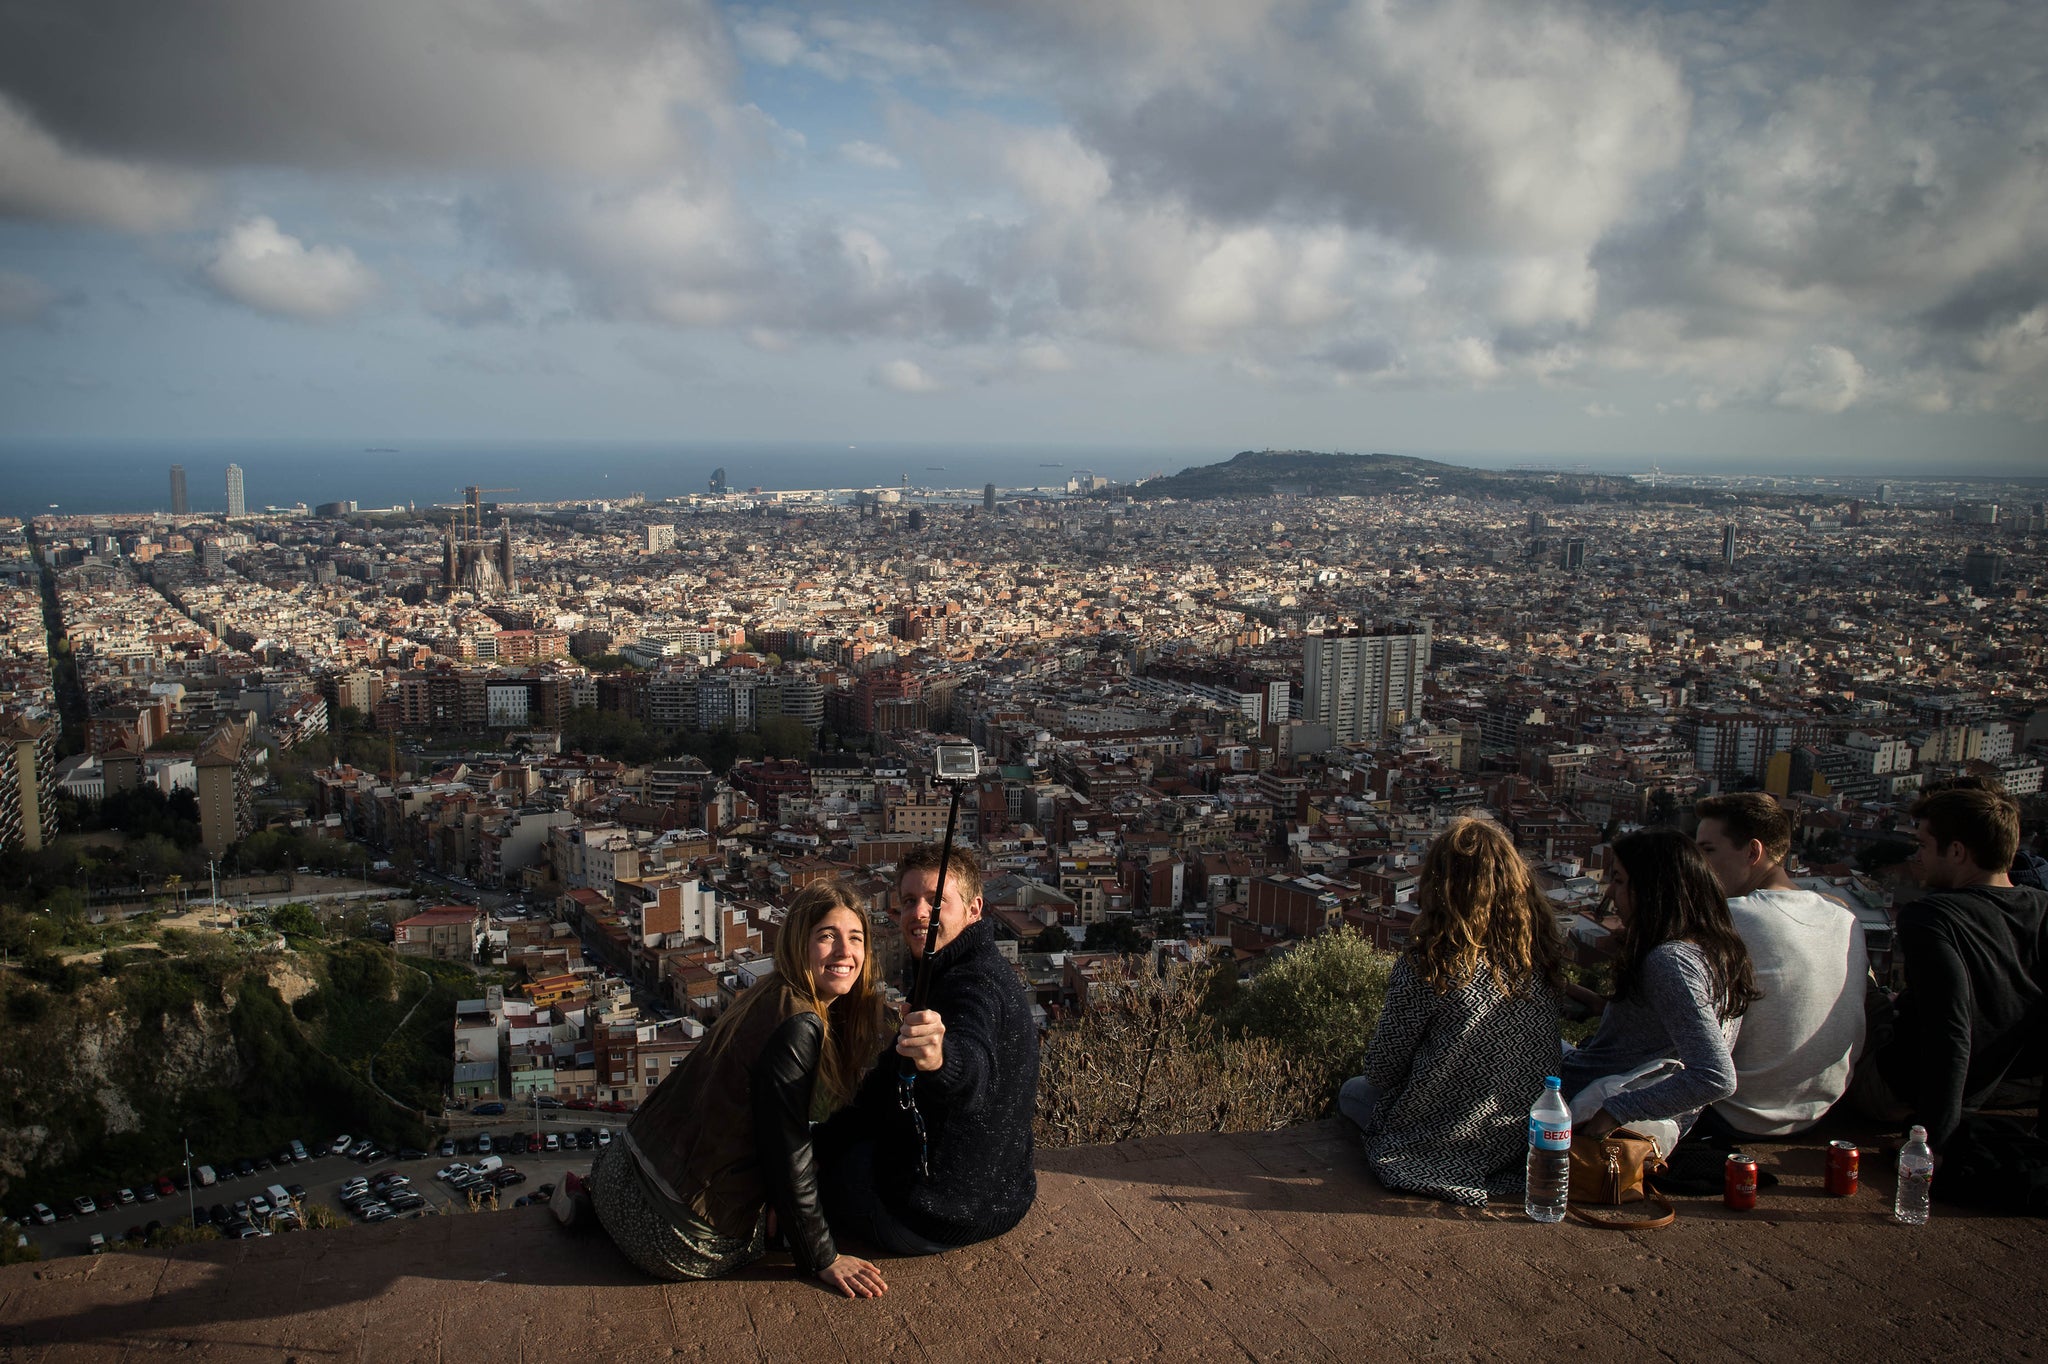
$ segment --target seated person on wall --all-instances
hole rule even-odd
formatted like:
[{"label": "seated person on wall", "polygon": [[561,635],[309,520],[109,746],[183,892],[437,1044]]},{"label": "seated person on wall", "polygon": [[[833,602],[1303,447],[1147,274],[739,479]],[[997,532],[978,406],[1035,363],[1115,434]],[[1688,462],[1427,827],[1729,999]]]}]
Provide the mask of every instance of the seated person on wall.
[{"label": "seated person on wall", "polygon": [[1507,834],[1490,821],[1461,817],[1430,845],[1420,869],[1418,896],[1422,910],[1390,975],[1387,996],[1368,1048],[1362,1075],[1345,1082],[1338,1109],[1362,1129],[1366,1158],[1383,1185],[1472,1206],[1523,1191],[1529,1109],[1560,1062],[1558,1011],[1562,953],[1554,914]]},{"label": "seated person on wall", "polygon": [[1871,1062],[1860,1068],[1854,1087],[1858,1105],[1872,1118],[1923,1124],[1936,1151],[1953,1136],[1966,1109],[2038,1102],[2042,1092],[2044,990],[2048,990],[2048,893],[2013,885],[2006,870],[2013,862],[2019,831],[2018,805],[2002,790],[1979,785],[1931,791],[1912,806],[1917,848],[1909,866],[1929,893],[1898,908],[1896,944],[1904,964],[1905,984],[1890,1022],[1873,1030]]},{"label": "seated person on wall", "polygon": [[1032,1158],[1039,1052],[1029,998],[1016,972],[995,946],[992,920],[983,918],[982,871],[972,852],[955,846],[947,866],[942,902],[934,907],[941,848],[927,843],[900,860],[892,912],[907,945],[906,997],[920,960],[931,953],[928,1008],[906,1014],[893,1047],[884,1050],[852,1107],[831,1123],[824,1138],[826,1209],[833,1225],[895,1255],[931,1254],[999,1236],[1018,1224],[1037,1194]]},{"label": "seated person on wall", "polygon": [[1702,1114],[1701,1133],[1722,1136],[1786,1136],[1811,1128],[1845,1093],[1864,1041],[1869,965],[1863,929],[1856,916],[1841,904],[1796,886],[1784,868],[1791,844],[1792,822],[1769,795],[1753,792],[1713,796],[1699,803],[1696,844],[1728,898],[1729,918],[1748,950],[1758,995],[1745,1014],[1732,1054],[1736,1072],[1736,1092]]},{"label": "seated person on wall", "polygon": [[722,1276],[759,1258],[773,1229],[785,1236],[798,1266],[850,1297],[878,1296],[887,1290],[881,1272],[868,1261],[838,1253],[819,1201],[810,1123],[849,1101],[884,1034],[884,1005],[866,944],[867,916],[844,881],[813,883],[794,897],[775,948],[775,971],[746,991],[642,1106],[620,1140],[599,1153],[587,1180],[565,1177],[551,1205],[564,1223],[580,1225],[593,1217],[627,1258],[650,1275],[674,1281]]},{"label": "seated person on wall", "polygon": [[1600,1108],[1575,1126],[1575,1133],[1598,1138],[1620,1125],[1655,1120],[1671,1121],[1680,1137],[1690,1130],[1705,1106],[1730,1097],[1737,1086],[1732,1053],[1746,1011],[1756,995],[1748,952],[1730,921],[1725,896],[1692,840],[1673,829],[1650,829],[1626,835],[1613,844],[1607,885],[1613,911],[1623,922],[1614,989],[1594,1035],[1565,1058],[1560,1077],[1568,1103],[1595,1081],[1634,1073],[1656,1062],[1675,1058],[1683,1068],[1604,1099]]}]

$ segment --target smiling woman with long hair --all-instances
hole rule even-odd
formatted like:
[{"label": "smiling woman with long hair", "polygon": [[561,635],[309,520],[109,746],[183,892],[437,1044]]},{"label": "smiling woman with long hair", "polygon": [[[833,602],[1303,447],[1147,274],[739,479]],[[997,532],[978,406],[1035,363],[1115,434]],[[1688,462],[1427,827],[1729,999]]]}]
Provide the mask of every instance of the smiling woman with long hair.
[{"label": "smiling woman with long hair", "polygon": [[[771,1211],[801,1271],[814,1275],[848,1296],[875,1296],[887,1290],[880,1273],[870,1262],[838,1253],[820,1207],[810,1126],[850,1101],[883,1036],[883,1003],[867,942],[867,917],[843,880],[808,885],[791,903],[776,945],[773,972],[747,990],[643,1105],[621,1140],[598,1156],[587,1185],[597,1221],[624,1254],[647,1273],[666,1279],[702,1279],[729,1273],[764,1254]],[[573,1211],[574,1199],[558,1199],[558,1213]]]},{"label": "smiling woman with long hair", "polygon": [[1632,1121],[1671,1120],[1683,1136],[1706,1106],[1734,1093],[1736,1073],[1731,1054],[1743,1013],[1757,996],[1748,951],[1733,926],[1722,889],[1692,838],[1670,828],[1628,834],[1614,843],[1608,877],[1610,901],[1623,926],[1616,964],[1616,984],[1596,1033],[1568,1057],[1561,1077],[1568,1100],[1596,1079],[1629,1073],[1657,1060],[1674,1059],[1684,1067],[1656,1082],[1611,1095],[1579,1130],[1597,1136]]},{"label": "smiling woman with long hair", "polygon": [[1418,896],[1421,907],[1405,952],[1397,960],[1361,1075],[1347,1082],[1339,1095],[1339,1109],[1362,1129],[1366,1157],[1384,1186],[1474,1206],[1521,1191],[1528,1110],[1559,1061],[1557,1010],[1562,953],[1553,911],[1536,888],[1522,857],[1504,830],[1485,820],[1466,818],[1455,822],[1429,846],[1420,870]]}]

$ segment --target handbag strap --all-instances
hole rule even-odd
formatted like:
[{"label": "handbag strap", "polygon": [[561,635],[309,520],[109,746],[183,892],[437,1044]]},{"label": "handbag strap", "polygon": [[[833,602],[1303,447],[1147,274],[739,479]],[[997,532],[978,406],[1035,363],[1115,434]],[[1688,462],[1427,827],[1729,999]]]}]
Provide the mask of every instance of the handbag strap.
[{"label": "handbag strap", "polygon": [[1573,1217],[1586,1224],[1608,1230],[1645,1230],[1661,1228],[1673,1224],[1677,1215],[1676,1208],[1666,1196],[1649,1186],[1646,1180],[1644,1201],[1663,1210],[1660,1215],[1647,1218],[1613,1218],[1594,1215],[1577,1204],[1568,1204],[1568,1211]]}]

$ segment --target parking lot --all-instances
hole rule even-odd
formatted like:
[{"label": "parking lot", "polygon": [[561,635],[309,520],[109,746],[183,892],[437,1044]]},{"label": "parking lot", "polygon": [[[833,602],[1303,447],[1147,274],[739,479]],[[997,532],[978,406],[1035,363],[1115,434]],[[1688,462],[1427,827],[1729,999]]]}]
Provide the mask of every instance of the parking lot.
[{"label": "parking lot", "polygon": [[[207,1187],[178,1192],[149,1203],[137,1202],[41,1226],[23,1222],[23,1230],[46,1258],[90,1254],[90,1239],[96,1232],[112,1243],[155,1220],[167,1226],[185,1220],[194,1207],[203,1216],[214,1203],[231,1206],[261,1193],[271,1184],[304,1186],[307,1203],[325,1204],[352,1222],[340,1201],[340,1188],[349,1179],[396,1171],[405,1175],[428,1206],[406,1215],[421,1216],[470,1212],[470,1201],[434,1177],[436,1172],[454,1162],[475,1163],[481,1155],[440,1156],[438,1146],[422,1158],[406,1161],[389,1158],[366,1164],[328,1153],[327,1142],[307,1142],[309,1159],[239,1178],[228,1176]],[[478,1125],[494,1137],[494,1154],[527,1176],[525,1182],[499,1190],[499,1208],[505,1208],[570,1171],[587,1171],[597,1151],[569,1151],[511,1154],[509,1140],[520,1129],[500,1118],[494,1126]],[[557,1132],[609,1127],[616,1138],[625,1120],[613,1117],[610,1122],[563,1122],[546,1125]],[[474,1143],[475,1129],[457,1135]],[[576,1118],[594,1118],[599,1115],[577,1113]]]}]

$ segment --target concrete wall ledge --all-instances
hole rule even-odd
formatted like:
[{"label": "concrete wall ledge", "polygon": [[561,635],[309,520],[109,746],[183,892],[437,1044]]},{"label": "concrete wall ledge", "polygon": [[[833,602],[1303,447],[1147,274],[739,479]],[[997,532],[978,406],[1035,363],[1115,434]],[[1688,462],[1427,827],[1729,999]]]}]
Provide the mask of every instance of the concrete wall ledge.
[{"label": "concrete wall ledge", "polygon": [[1506,1206],[1479,1213],[1387,1194],[1371,1177],[1338,1123],[1278,1133],[1160,1138],[1044,1154],[1038,1207],[1006,1238],[934,1259],[886,1262],[892,1292],[872,1302],[842,1301],[773,1260],[729,1281],[677,1286],[646,1281],[602,1241],[569,1236],[540,1208],[436,1218],[143,1255],[116,1254],[0,1269],[0,1359],[15,1364],[177,1357],[195,1361],[644,1361],[661,1358],[915,1361],[1464,1358],[1601,1361],[2016,1358],[2048,1355],[2048,1223],[1937,1210],[1924,1229],[1891,1223],[1889,1173],[1871,1170],[1853,1200],[1824,1195],[1818,1145],[1757,1148],[1782,1181],[1752,1214],[1728,1212],[1717,1199],[1683,1199],[1676,1227],[1642,1234],[1532,1225]]}]

